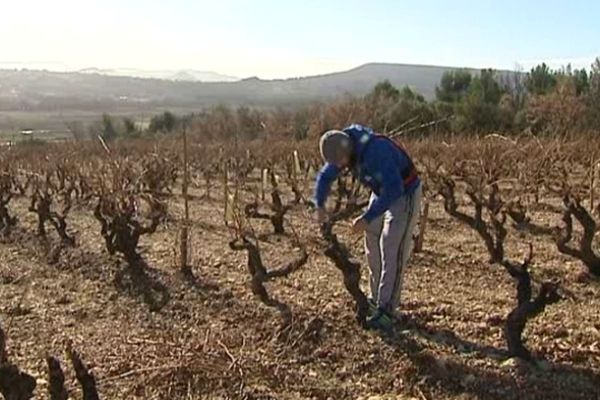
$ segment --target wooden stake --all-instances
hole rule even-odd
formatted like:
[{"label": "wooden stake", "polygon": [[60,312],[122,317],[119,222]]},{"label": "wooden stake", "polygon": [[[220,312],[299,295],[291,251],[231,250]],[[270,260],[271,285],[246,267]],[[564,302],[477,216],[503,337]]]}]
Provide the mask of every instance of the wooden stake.
[{"label": "wooden stake", "polygon": [[269,170],[265,168],[265,169],[262,170],[261,175],[261,201],[265,201],[265,195],[267,183],[268,176],[268,172]]},{"label": "wooden stake", "polygon": [[229,198],[228,177],[228,168],[227,161],[225,161],[223,177],[224,203],[224,220],[225,226],[228,226],[229,205]]},{"label": "wooden stake", "polygon": [[595,183],[595,177],[596,165],[595,156],[592,156],[591,164],[590,179],[590,208],[591,209],[593,214],[595,199],[594,189]]},{"label": "wooden stake", "polygon": [[110,149],[109,148],[104,140],[101,135],[97,135],[97,137],[99,140],[103,148],[108,155],[111,155]]},{"label": "wooden stake", "polygon": [[416,242],[415,241],[414,252],[417,253],[421,252],[423,250],[424,238],[426,227],[428,217],[429,207],[429,203],[426,199],[421,215],[419,223],[419,230]]},{"label": "wooden stake", "polygon": [[188,157],[187,134],[185,125],[184,124],[182,133],[183,139],[183,168],[184,172],[183,177],[182,195],[184,200],[184,207],[185,211],[184,218],[184,222],[180,234],[180,267],[182,271],[187,271],[189,268],[188,256],[189,250],[188,246],[189,238],[189,205],[188,192],[189,178]]}]

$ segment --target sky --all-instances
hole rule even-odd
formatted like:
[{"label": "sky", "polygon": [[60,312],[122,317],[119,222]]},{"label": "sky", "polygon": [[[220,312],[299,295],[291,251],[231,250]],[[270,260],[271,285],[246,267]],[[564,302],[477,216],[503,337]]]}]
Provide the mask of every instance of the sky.
[{"label": "sky", "polygon": [[600,1],[504,0],[452,1],[430,0],[216,0],[109,0],[97,1],[75,0],[0,0],[0,68],[43,68],[57,70],[73,70],[90,67],[105,68],[132,68],[150,70],[169,70],[192,69],[217,72],[242,78],[256,76],[266,79],[294,77],[332,72],[352,68],[368,62],[383,62],[472,67],[513,68],[519,64],[524,70],[544,60],[555,67],[571,63],[577,67],[588,67],[600,53]]}]

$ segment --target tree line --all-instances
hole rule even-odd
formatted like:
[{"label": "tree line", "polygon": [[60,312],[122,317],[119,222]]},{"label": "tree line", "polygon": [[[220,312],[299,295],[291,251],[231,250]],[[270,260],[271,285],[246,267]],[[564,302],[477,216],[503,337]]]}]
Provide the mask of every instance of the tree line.
[{"label": "tree line", "polygon": [[423,134],[438,133],[464,133],[471,134],[497,132],[507,133],[560,134],[578,131],[595,131],[600,129],[600,58],[597,58],[590,69],[573,69],[570,65],[559,69],[552,69],[544,63],[536,66],[528,72],[513,71],[509,72],[484,69],[474,74],[469,70],[451,70],[444,73],[435,91],[435,98],[429,101],[410,87],[397,88],[388,81],[380,82],[365,96],[345,96],[329,102],[316,103],[300,107],[253,108],[244,106],[234,107],[222,104],[186,115],[177,115],[168,111],[153,116],[148,124],[142,125],[130,118],[118,118],[105,114],[102,119],[88,128],[88,134],[102,136],[105,140],[169,134],[178,131],[184,125],[199,138],[207,140],[226,140],[234,138],[245,140],[275,137],[299,140],[315,136],[332,127],[339,127],[351,122],[358,122],[371,126],[379,132],[417,131]]}]

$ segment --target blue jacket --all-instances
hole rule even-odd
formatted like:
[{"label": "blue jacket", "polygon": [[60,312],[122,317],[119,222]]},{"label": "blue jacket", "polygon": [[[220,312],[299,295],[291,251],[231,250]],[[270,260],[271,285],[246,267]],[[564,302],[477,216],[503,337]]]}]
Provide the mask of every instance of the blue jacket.
[{"label": "blue jacket", "polygon": [[[354,144],[354,164],[351,168],[354,175],[375,194],[376,198],[371,204],[363,216],[364,219],[370,222],[383,214],[401,196],[412,193],[421,182],[418,177],[405,181],[406,174],[412,169],[412,162],[405,152],[389,139],[375,135],[370,128],[358,124],[354,124],[342,130],[351,137]],[[330,191],[331,186],[342,171],[334,165],[326,163],[319,173],[316,180],[315,200],[318,207],[324,206]]]}]

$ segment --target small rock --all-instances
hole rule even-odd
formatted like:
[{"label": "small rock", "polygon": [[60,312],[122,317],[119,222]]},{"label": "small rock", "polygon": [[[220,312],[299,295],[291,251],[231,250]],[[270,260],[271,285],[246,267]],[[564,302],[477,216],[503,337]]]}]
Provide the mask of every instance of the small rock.
[{"label": "small rock", "polygon": [[470,374],[467,375],[463,377],[461,382],[463,386],[467,387],[471,386],[476,382],[476,378],[474,375]]},{"label": "small rock", "polygon": [[513,357],[508,359],[501,363],[501,367],[506,369],[520,367],[524,365],[525,361],[517,357]]}]

